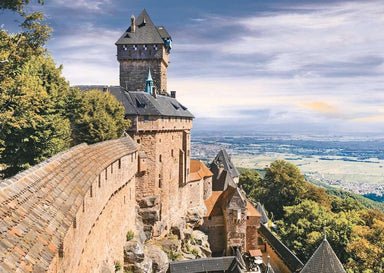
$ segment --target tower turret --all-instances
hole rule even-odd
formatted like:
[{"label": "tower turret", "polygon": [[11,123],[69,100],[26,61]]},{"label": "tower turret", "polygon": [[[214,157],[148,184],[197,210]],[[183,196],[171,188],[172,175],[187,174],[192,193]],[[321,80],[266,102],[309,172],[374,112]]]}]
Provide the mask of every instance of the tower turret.
[{"label": "tower turret", "polygon": [[169,55],[171,48],[171,37],[163,26],[155,26],[146,11],[144,9],[141,14],[136,18],[132,16],[130,26],[116,43],[117,49],[117,58],[120,64],[120,86],[132,91],[145,91],[145,84],[143,81],[150,67],[153,79],[153,85],[160,94],[164,94],[167,89],[167,70],[169,62]]},{"label": "tower turret", "polygon": [[146,83],[145,92],[151,94],[152,96],[154,91],[153,88],[153,80],[152,78],[150,68],[148,71],[148,75],[146,81]]}]

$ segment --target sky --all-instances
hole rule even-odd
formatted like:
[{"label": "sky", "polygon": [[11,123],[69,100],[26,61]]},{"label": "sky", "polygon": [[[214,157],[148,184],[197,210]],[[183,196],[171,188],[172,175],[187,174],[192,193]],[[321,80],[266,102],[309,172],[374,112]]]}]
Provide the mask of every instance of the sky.
[{"label": "sky", "polygon": [[[64,64],[63,74],[71,85],[91,84],[118,85],[119,67],[116,58],[116,48],[114,44],[129,26],[132,13],[137,16],[145,8],[155,24],[165,26],[173,40],[168,76],[168,89],[177,91],[177,99],[188,107],[196,117],[195,126],[197,130],[257,131],[323,134],[327,135],[350,134],[382,134],[384,130],[384,1],[265,1],[249,0],[229,1],[225,0],[163,1],[142,0],[138,1],[106,0],[45,0],[45,5],[30,4],[29,9],[43,11],[54,33],[46,46],[58,64]],[[12,14],[3,11],[0,15],[0,25],[10,31],[17,31],[18,22]]]}]

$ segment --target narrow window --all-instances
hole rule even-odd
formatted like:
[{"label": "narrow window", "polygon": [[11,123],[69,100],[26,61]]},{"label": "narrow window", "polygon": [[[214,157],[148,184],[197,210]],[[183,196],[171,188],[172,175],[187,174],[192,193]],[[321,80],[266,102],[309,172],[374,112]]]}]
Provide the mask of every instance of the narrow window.
[{"label": "narrow window", "polygon": [[77,219],[78,218],[74,217],[73,224],[73,228],[76,228],[77,226]]},{"label": "narrow window", "polygon": [[137,143],[140,144],[140,139],[137,139]]},{"label": "narrow window", "polygon": [[105,170],[105,180],[107,180],[107,167]]},{"label": "narrow window", "polygon": [[92,191],[93,189],[91,184],[90,189],[90,197],[93,197],[93,192]]},{"label": "narrow window", "polygon": [[59,247],[58,252],[59,258],[63,258],[64,254],[63,247],[63,243],[61,243]]},{"label": "narrow window", "polygon": [[171,156],[174,157],[174,150],[172,148],[171,152]]},{"label": "narrow window", "polygon": [[121,159],[119,159],[118,162],[118,169],[121,169]]},{"label": "narrow window", "polygon": [[159,188],[163,187],[162,186],[161,174],[159,174]]},{"label": "narrow window", "polygon": [[161,139],[159,139],[159,143],[161,143]]},{"label": "narrow window", "polygon": [[83,212],[85,212],[85,201],[83,199]]},{"label": "narrow window", "polygon": [[159,158],[159,162],[162,162],[162,155],[160,153]]},{"label": "narrow window", "polygon": [[98,180],[98,186],[101,187],[101,176],[99,173]]},{"label": "narrow window", "polygon": [[113,162],[111,165],[111,175],[113,172]]}]

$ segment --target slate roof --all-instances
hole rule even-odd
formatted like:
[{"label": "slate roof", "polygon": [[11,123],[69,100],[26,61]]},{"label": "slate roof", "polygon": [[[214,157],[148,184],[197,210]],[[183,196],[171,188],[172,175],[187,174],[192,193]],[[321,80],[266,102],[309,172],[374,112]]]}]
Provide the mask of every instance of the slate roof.
[{"label": "slate roof", "polygon": [[1,181],[0,186],[0,272],[46,272],[50,263],[57,253],[62,240],[74,221],[75,215],[81,206],[83,198],[89,191],[91,183],[95,181],[98,174],[118,158],[137,151],[137,146],[131,138],[125,137],[120,139],[103,142],[92,145],[82,144],[55,156],[9,179]]},{"label": "slate roof", "polygon": [[190,169],[189,180],[191,181],[195,181],[200,180],[206,177],[210,177],[213,175],[211,171],[206,167],[204,163],[199,160],[190,160]]},{"label": "slate roof", "polygon": [[291,251],[269,230],[265,224],[261,224],[259,229],[258,231],[261,236],[265,239],[272,248],[277,255],[279,256],[292,272],[295,272],[300,269],[303,268],[303,264]]},{"label": "slate roof", "polygon": [[95,89],[103,90],[103,88],[107,88],[109,92],[115,96],[122,104],[125,108],[126,115],[145,115],[160,116],[181,117],[194,118],[193,114],[189,111],[187,107],[178,102],[176,99],[169,96],[161,95],[157,95],[156,98],[150,94],[145,92],[139,91],[127,91],[123,88],[116,86],[109,86],[109,87],[97,85],[94,86],[91,85],[87,86],[78,86],[80,90],[85,91]]},{"label": "slate roof", "polygon": [[346,273],[340,261],[333,250],[328,241],[324,237],[324,239],[318,248],[311,257],[300,272],[301,273]]},{"label": "slate roof", "polygon": [[228,171],[232,178],[237,177],[240,175],[237,169],[232,162],[228,154],[225,149],[221,149],[213,161],[212,164],[219,166],[221,164],[222,164],[224,165],[224,169]]},{"label": "slate roof", "polygon": [[164,27],[160,26],[159,27],[155,26],[147,13],[145,9],[144,9],[139,16],[135,20],[136,27],[135,32],[131,32],[131,25],[124,33],[115,44],[118,45],[125,45],[148,44],[163,44],[164,42],[163,38],[171,38],[167,31],[166,31]]},{"label": "slate roof", "polygon": [[257,202],[257,204],[256,208],[258,212],[259,212],[261,216],[260,221],[263,224],[267,224],[269,220],[269,219],[265,211],[263,206],[262,206],[260,202]]},{"label": "slate roof", "polygon": [[[211,164],[210,169],[213,173],[212,182],[212,187],[214,191],[223,191],[229,186],[233,187],[237,187],[236,183],[234,182],[234,178],[240,176],[238,171],[232,162],[228,154],[225,149],[224,149],[219,151],[219,152]],[[221,164],[225,170],[221,171],[220,169]]]},{"label": "slate roof", "polygon": [[169,266],[168,272],[173,273],[187,273],[210,272],[220,272],[237,273],[241,273],[242,271],[238,261],[235,256],[227,256],[225,257],[221,257],[200,259],[188,260],[185,261],[171,262]]}]

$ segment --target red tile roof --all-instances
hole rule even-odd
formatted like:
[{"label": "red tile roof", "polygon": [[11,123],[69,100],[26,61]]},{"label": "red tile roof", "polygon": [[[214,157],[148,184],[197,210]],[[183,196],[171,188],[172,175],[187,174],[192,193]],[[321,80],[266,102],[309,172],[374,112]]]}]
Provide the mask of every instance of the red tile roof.
[{"label": "red tile roof", "polygon": [[208,169],[204,163],[198,160],[191,160],[190,163],[190,171],[189,180],[191,181],[195,181],[200,180],[204,178],[213,176],[212,172]]}]

